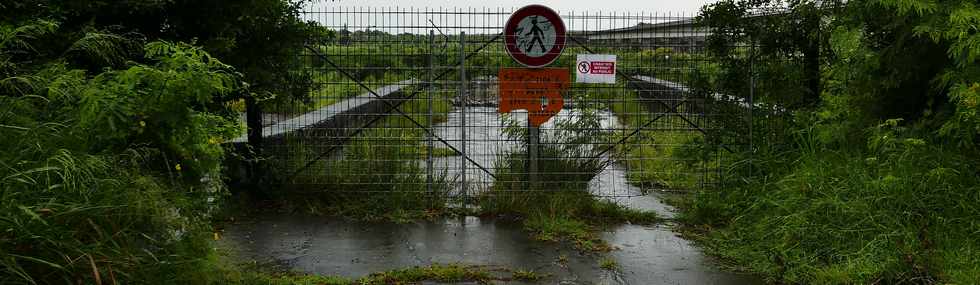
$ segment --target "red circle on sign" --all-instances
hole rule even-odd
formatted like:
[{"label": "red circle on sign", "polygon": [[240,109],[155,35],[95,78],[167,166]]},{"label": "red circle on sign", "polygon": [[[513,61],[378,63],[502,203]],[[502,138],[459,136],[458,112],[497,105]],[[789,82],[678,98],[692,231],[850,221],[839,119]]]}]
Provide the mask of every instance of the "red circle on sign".
[{"label": "red circle on sign", "polygon": [[[549,8],[541,5],[530,5],[519,9],[511,15],[504,28],[504,32],[506,48],[511,57],[516,61],[528,67],[543,67],[555,61],[561,54],[565,46],[566,40],[566,28],[561,18],[556,12]],[[540,16],[545,18],[552,24],[555,29],[556,37],[554,45],[544,55],[537,57],[532,57],[526,54],[518,48],[516,35],[519,24],[524,19],[533,16]]]},{"label": "red circle on sign", "polygon": [[591,67],[589,62],[585,61],[584,61],[580,63],[579,62],[578,69],[580,73],[589,73]]}]

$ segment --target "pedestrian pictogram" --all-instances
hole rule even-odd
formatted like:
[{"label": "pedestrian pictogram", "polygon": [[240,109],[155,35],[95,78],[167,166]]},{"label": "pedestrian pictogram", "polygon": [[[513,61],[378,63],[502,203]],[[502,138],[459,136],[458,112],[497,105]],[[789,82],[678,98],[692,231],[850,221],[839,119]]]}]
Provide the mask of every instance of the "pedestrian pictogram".
[{"label": "pedestrian pictogram", "polygon": [[591,63],[587,61],[583,61],[578,63],[578,69],[579,73],[589,73],[591,69]]},{"label": "pedestrian pictogram", "polygon": [[564,48],[566,39],[566,29],[560,16],[549,8],[539,5],[529,5],[518,10],[511,16],[505,26],[504,33],[507,50],[514,60],[528,67],[541,67],[550,64],[560,56]]}]

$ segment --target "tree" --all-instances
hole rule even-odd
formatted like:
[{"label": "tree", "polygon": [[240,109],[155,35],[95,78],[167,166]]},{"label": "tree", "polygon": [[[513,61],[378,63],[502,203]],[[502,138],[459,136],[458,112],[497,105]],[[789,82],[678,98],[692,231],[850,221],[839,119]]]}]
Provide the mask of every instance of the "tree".
[{"label": "tree", "polygon": [[[975,1],[963,0],[930,1],[922,0],[864,0],[841,2],[828,1],[728,0],[705,6],[700,21],[716,31],[709,39],[709,49],[722,63],[724,71],[718,82],[720,89],[736,94],[745,92],[750,70],[760,80],[755,90],[757,98],[781,102],[790,102],[789,107],[813,107],[822,102],[825,106],[820,114],[821,120],[833,119],[850,125],[850,132],[861,137],[864,129],[889,119],[901,119],[908,124],[923,124],[923,129],[935,131],[946,138],[955,138],[964,145],[972,145],[980,131],[978,83],[980,50],[980,12]],[[746,43],[755,46],[754,50],[745,50]]]},{"label": "tree", "polygon": [[795,69],[786,79],[793,79],[805,84],[793,84],[801,87],[794,90],[784,90],[761,95],[779,96],[771,99],[789,107],[807,108],[816,106],[820,102],[821,84],[822,49],[825,36],[822,22],[839,4],[834,1],[790,0],[727,0],[705,6],[699,15],[698,22],[715,30],[707,39],[709,51],[727,67],[728,75],[723,77],[722,88],[731,93],[745,93],[741,90],[747,90],[748,67],[752,67],[754,72],[769,70],[783,72]]},{"label": "tree", "polygon": [[[129,39],[142,41],[163,40],[179,42],[192,42],[202,46],[210,53],[244,73],[254,92],[305,97],[309,84],[309,79],[288,72],[300,61],[295,55],[302,47],[312,30],[313,25],[303,21],[300,16],[301,7],[307,0],[244,0],[240,1],[218,0],[137,0],[103,1],[19,0],[3,0],[0,5],[5,12],[0,15],[0,22],[17,25],[38,19],[47,19],[61,24],[56,36],[37,46],[50,57],[60,56],[56,53],[66,49],[66,45],[75,41],[70,40],[91,33],[114,34]],[[90,62],[82,60],[81,64],[85,64],[93,71],[103,68],[105,63]],[[128,56],[140,56],[137,51]]]}]

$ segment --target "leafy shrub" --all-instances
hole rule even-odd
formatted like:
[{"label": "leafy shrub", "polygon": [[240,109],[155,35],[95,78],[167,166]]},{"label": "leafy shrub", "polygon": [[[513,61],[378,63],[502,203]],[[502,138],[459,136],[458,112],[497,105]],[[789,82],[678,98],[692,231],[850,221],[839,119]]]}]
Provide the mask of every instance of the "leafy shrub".
[{"label": "leafy shrub", "polygon": [[[77,283],[178,283],[202,280],[209,249],[206,238],[209,201],[221,193],[220,170],[223,152],[219,144],[230,135],[237,133],[237,127],[222,109],[221,99],[240,87],[239,76],[229,67],[197,48],[184,44],[156,42],[145,45],[145,65],[127,61],[128,67],[89,76],[85,70],[72,69],[62,58],[45,61],[33,55],[26,44],[8,45],[0,45],[0,59],[10,62],[33,60],[44,64],[25,64],[4,70],[13,76],[0,79],[4,83],[18,81],[21,87],[7,88],[0,98],[0,148],[0,226],[0,279],[6,282],[52,284]],[[75,45],[110,49],[119,47],[109,40],[100,45]],[[43,32],[29,37],[14,34],[26,43],[45,36]],[[24,30],[3,25],[3,31]],[[105,52],[111,58],[118,53]]]},{"label": "leafy shrub", "polygon": [[[732,267],[760,273],[777,282],[831,284],[876,283],[977,283],[978,267],[977,219],[980,215],[976,152],[976,101],[978,17],[975,1],[882,0],[878,1],[722,1],[705,8],[702,19],[717,31],[710,41],[714,57],[721,57],[723,71],[709,87],[744,98],[748,74],[757,77],[756,99],[788,108],[784,117],[756,116],[755,125],[774,122],[782,128],[755,128],[756,133],[733,133],[739,142],[752,135],[758,148],[738,155],[741,160],[730,167],[728,176],[741,178],[715,190],[701,192],[684,206],[684,220],[704,231],[708,251],[728,259]],[[822,44],[820,64],[822,92],[817,105],[795,106],[797,94],[812,97],[798,87],[809,77],[799,56],[814,52],[806,48],[815,43]],[[760,43],[758,47],[748,50],[738,47],[744,43]],[[761,12],[775,12],[763,17],[745,17]],[[801,24],[817,15],[820,23]],[[752,60],[755,65],[727,64]]]}]

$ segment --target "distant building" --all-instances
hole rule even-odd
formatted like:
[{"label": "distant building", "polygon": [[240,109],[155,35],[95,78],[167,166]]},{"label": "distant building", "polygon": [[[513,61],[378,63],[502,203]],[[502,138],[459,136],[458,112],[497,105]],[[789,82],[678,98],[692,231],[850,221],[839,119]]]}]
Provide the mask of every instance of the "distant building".
[{"label": "distant building", "polygon": [[706,38],[710,33],[709,29],[695,24],[692,18],[659,23],[640,23],[631,27],[594,31],[574,31],[569,34],[582,42],[588,43],[593,46],[598,45],[652,49],[663,47],[684,51],[695,49],[703,46]]}]

